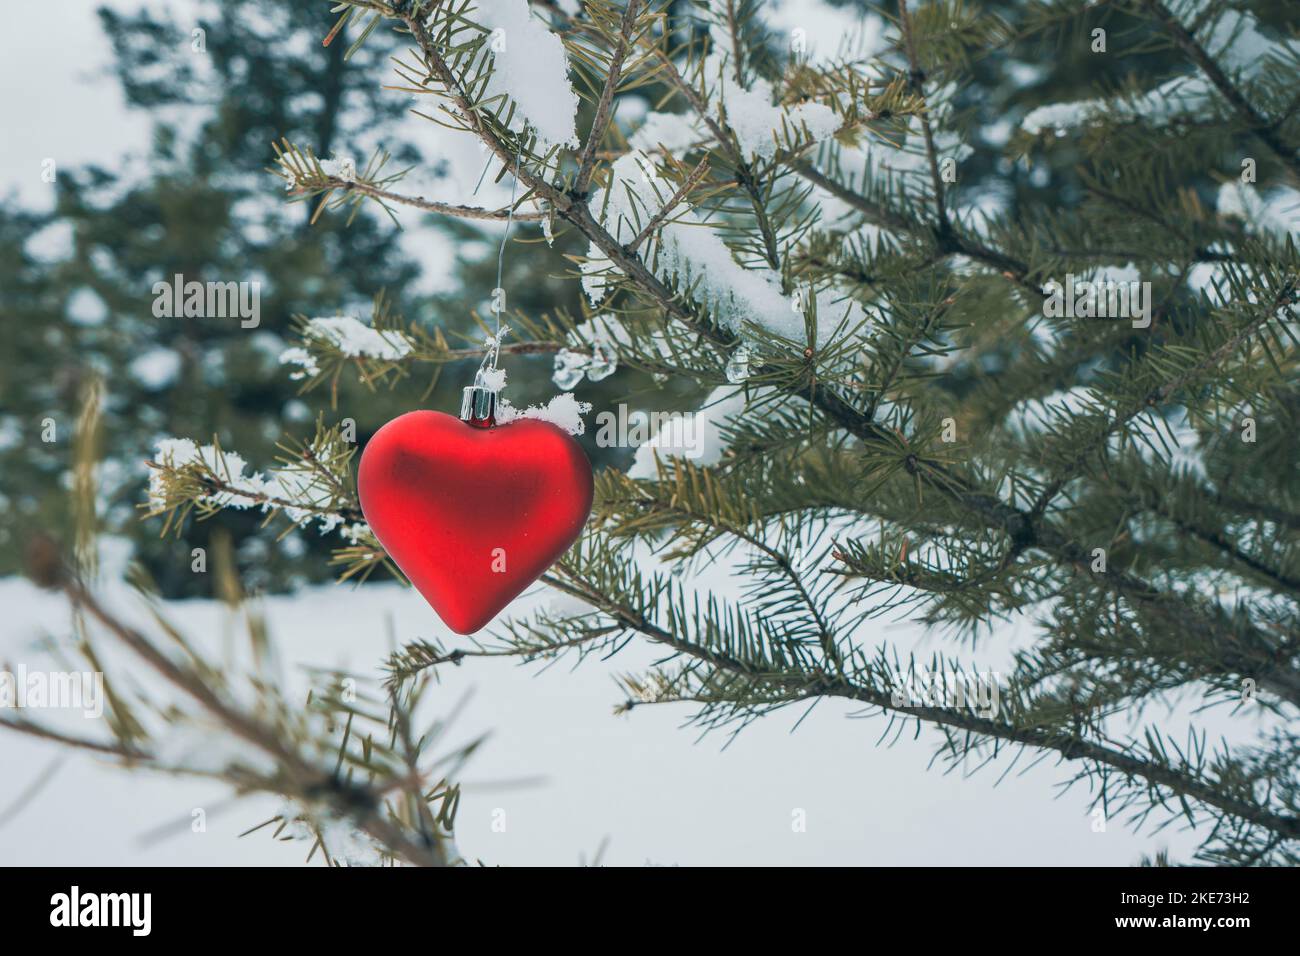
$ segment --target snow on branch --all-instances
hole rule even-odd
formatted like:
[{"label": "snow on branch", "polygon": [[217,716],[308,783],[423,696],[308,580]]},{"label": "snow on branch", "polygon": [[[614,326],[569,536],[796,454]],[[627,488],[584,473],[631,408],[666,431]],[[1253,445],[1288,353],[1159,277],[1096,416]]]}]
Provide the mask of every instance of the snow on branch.
[{"label": "snow on branch", "polygon": [[1247,231],[1271,235],[1281,239],[1290,236],[1300,242],[1300,191],[1287,187],[1280,187],[1268,194],[1266,199],[1255,186],[1235,181],[1228,181],[1221,185],[1217,198],[1217,209],[1221,216],[1243,220]]},{"label": "snow on branch", "polygon": [[305,528],[316,522],[322,535],[337,530],[353,546],[371,533],[347,491],[350,475],[346,467],[353,450],[342,438],[338,428],[321,429],[299,458],[285,460],[283,464],[264,473],[251,468],[240,454],[220,448],[216,443],[201,446],[189,439],[169,438],[158,441],[152,462],[148,495],[148,516],[173,515],[195,508],[205,515],[221,509],[256,509],[268,514],[279,512],[296,526]]},{"label": "snow on branch", "polygon": [[[805,339],[804,305],[799,295],[784,294],[779,276],[767,269],[748,269],[739,264],[719,234],[684,202],[649,243],[644,256],[661,280],[677,285],[708,310],[727,330],[740,333],[746,320],[796,343]],[[620,244],[628,245],[673,197],[674,189],[657,174],[653,162],[642,152],[632,152],[618,159],[612,166],[609,187],[596,193],[591,208],[604,211],[602,224]],[[831,292],[817,293],[818,341],[826,341],[846,319],[849,329],[859,325],[866,315],[859,304],[841,301]],[[610,291],[610,276],[620,271],[592,242],[583,267],[583,286],[592,304],[598,307]]]},{"label": "snow on branch", "polygon": [[562,40],[534,15],[527,0],[480,0],[480,4],[464,13],[468,19],[480,25],[488,34],[481,60],[475,67],[490,63],[491,69],[482,98],[486,103],[498,98],[508,98],[516,104],[517,110],[503,109],[503,115],[511,116],[508,126],[515,133],[522,134],[526,127],[533,129],[544,146],[576,146],[578,142],[576,126],[578,99],[569,78],[569,62]]},{"label": "snow on branch", "polygon": [[[1145,93],[1129,97],[1090,99],[1044,106],[1030,111],[1022,120],[1022,128],[1031,135],[1053,130],[1061,135],[1068,129],[1103,120],[1140,120],[1150,123],[1164,123],[1176,116],[1208,112],[1221,98],[1209,78],[1199,74],[1174,76]],[[1246,12],[1227,11],[1202,30],[1205,53],[1217,60],[1223,67],[1248,79],[1259,74],[1272,59],[1300,57],[1300,42],[1270,40],[1259,31],[1256,20]]]},{"label": "snow on branch", "polygon": [[786,107],[775,103],[775,90],[771,83],[760,77],[754,77],[744,84],[736,80],[732,66],[734,55],[730,53],[730,40],[725,29],[715,23],[709,28],[714,47],[703,66],[703,77],[707,85],[706,98],[715,105],[719,119],[733,131],[743,155],[772,160],[781,146],[792,143],[802,146],[814,145],[832,136],[841,126],[841,120],[830,107],[814,102],[802,103]]},{"label": "snow on branch", "polygon": [[313,344],[322,345],[346,358],[362,358],[393,362],[401,361],[414,351],[411,343],[400,331],[375,329],[350,316],[309,318],[303,326],[302,333],[305,347],[293,347],[285,350],[280,357],[281,364],[296,365],[299,369],[291,374],[291,379],[311,378],[321,372],[316,356],[311,348]]}]

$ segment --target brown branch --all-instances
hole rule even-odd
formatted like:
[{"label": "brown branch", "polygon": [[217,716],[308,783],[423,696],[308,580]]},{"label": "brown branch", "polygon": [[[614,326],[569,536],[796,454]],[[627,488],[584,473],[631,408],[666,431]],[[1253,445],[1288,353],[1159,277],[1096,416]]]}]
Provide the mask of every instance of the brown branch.
[{"label": "brown branch", "polygon": [[[518,222],[539,222],[546,219],[547,214],[543,212],[525,212],[516,210],[512,215],[509,207],[494,210],[430,200],[423,197],[400,194],[361,182],[352,182],[334,177],[329,177],[327,188],[362,194],[382,202],[390,202],[418,209],[423,211],[462,219],[477,220],[506,221],[511,218]],[[289,192],[293,196],[314,194],[320,189],[300,187]]]},{"label": "brown branch", "polygon": [[140,632],[122,622],[110,612],[72,575],[64,573],[57,578],[56,585],[75,607],[85,611],[160,676],[198,704],[231,733],[272,757],[286,774],[298,793],[333,796],[335,804],[354,820],[358,827],[412,864],[428,866],[446,865],[447,860],[438,846],[419,846],[381,815],[382,803],[370,797],[367,791],[307,762],[284,744],[281,732],[227,704],[200,677],[177,664]]},{"label": "brown branch", "polygon": [[628,0],[620,26],[619,41],[611,59],[609,70],[596,109],[591,129],[579,162],[579,168],[573,191],[581,196],[587,192],[595,169],[595,153],[607,130],[612,116],[612,101],[620,79],[624,62],[631,45],[631,39],[640,5],[640,0]]},{"label": "brown branch", "polygon": [[[253,492],[236,487],[218,478],[199,476],[200,481],[210,493],[233,495],[255,503],[269,505],[282,510],[288,508],[310,512],[315,515],[326,516],[337,516],[346,521],[355,523],[364,522],[365,518],[360,509],[346,506],[336,508],[292,501],[288,499],[260,492]],[[174,466],[152,461],[145,461],[146,466],[158,470],[174,469],[179,470],[185,466]],[[163,511],[152,511],[144,516],[149,517],[163,513]],[[479,350],[475,355],[482,355]]]}]

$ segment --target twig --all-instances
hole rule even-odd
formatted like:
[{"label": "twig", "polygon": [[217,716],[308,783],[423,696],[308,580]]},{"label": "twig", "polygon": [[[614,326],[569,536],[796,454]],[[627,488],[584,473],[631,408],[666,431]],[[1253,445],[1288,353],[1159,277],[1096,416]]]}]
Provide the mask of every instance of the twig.
[{"label": "twig", "polygon": [[920,118],[929,164],[937,211],[938,230],[942,236],[953,232],[946,207],[945,189],[939,167],[937,151],[928,112],[928,104],[924,90],[924,73],[921,67],[913,35],[911,18],[907,5],[907,0],[899,0],[899,20],[909,65],[909,81],[913,91],[926,105],[920,114]]},{"label": "twig", "polygon": [[705,159],[691,172],[686,180],[674,193],[663,206],[646,224],[642,229],[626,247],[629,253],[635,253],[642,242],[658,228],[668,217],[674,208],[696,187],[707,171],[709,162]]},{"label": "twig", "polygon": [[[417,196],[407,196],[367,184],[330,177],[328,188],[364,194],[381,202],[391,202],[433,213],[462,219],[504,221],[510,218],[510,208],[491,210],[477,207],[446,203]],[[548,218],[545,212],[526,212],[516,211],[513,216],[514,221],[539,222]],[[291,191],[289,195],[305,195],[317,192],[320,188],[314,187],[312,189],[300,188]]]},{"label": "twig", "polygon": [[611,119],[613,98],[621,76],[624,61],[631,45],[631,39],[640,5],[640,0],[628,0],[620,26],[619,40],[610,62],[609,70],[597,106],[591,129],[579,161],[579,168],[573,191],[580,196],[585,195],[590,184],[595,166],[595,153],[606,132]]}]

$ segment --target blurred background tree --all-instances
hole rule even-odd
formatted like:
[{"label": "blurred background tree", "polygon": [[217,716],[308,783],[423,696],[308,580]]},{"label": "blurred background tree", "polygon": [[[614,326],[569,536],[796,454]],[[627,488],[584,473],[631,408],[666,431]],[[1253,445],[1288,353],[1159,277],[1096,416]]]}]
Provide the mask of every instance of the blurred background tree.
[{"label": "blurred background tree", "polygon": [[[370,314],[370,298],[383,289],[397,314],[454,332],[468,332],[494,284],[500,226],[404,212],[401,229],[367,203],[346,229],[340,215],[311,227],[312,204],[286,205],[266,171],[274,163],[273,143],[283,138],[310,144],[318,156],[347,155],[362,163],[375,147],[395,149],[389,168],[416,167],[434,179],[449,172],[439,149],[413,146],[407,100],[385,88],[399,40],[382,30],[354,50],[351,26],[322,46],[334,20],[327,6],[283,0],[198,0],[126,13],[102,8],[99,19],[114,55],[110,72],[130,107],[150,115],[153,142],[142,170],[106,157],[102,163],[59,171],[56,209],[40,214],[11,203],[0,209],[0,307],[10,359],[0,371],[0,575],[18,570],[16,543],[31,528],[65,529],[70,443],[35,440],[47,416],[64,428],[74,420],[80,385],[87,371],[103,372],[108,382],[101,512],[108,532],[129,538],[167,596],[206,593],[188,569],[189,550],[209,542],[208,522],[188,522],[179,539],[158,540],[156,526],[136,521],[147,475],[143,463],[158,438],[172,435],[215,436],[260,466],[271,462],[281,439],[311,432],[313,413],[279,363],[296,315]],[[1165,49],[1092,56],[1086,43],[1066,42],[1093,18],[1060,16],[1061,31],[1039,32],[1032,43],[997,50],[971,63],[970,82],[954,96],[974,151],[963,163],[963,195],[1010,217],[1045,201],[1066,208],[1083,201],[1075,150],[1059,147],[1027,164],[1012,164],[1003,151],[1016,117],[1039,105],[1163,70],[1178,59]],[[259,530],[260,514],[228,514],[247,585],[277,590],[331,577],[323,557],[331,547],[314,535]],[[260,281],[261,322],[246,330],[235,320],[154,318],[152,284],[179,274],[202,281]],[[578,313],[578,289],[526,245],[513,242],[505,260],[512,307],[533,314],[559,308]],[[698,405],[702,391],[624,368],[604,383],[583,382],[578,397],[603,404],[619,398],[664,412]],[[338,405],[356,417],[359,443],[384,421],[411,407],[412,392],[371,391],[344,375]],[[521,404],[549,393],[550,357],[517,358],[537,374],[515,375],[513,398]],[[454,409],[466,369],[443,378],[425,401],[427,407]],[[1285,33],[1300,16],[1291,3],[1255,4],[1260,17]],[[31,251],[29,238],[53,227],[67,237],[64,253],[49,259]],[[628,463],[630,450],[597,448],[589,431],[583,442],[595,465]],[[1096,11],[1119,36],[1137,24],[1121,12]],[[891,11],[891,4],[828,1],[825,8]],[[561,231],[556,252],[581,252],[586,244]],[[690,3],[673,3],[676,28],[688,31]],[[992,2],[987,12],[1014,16],[1021,3]],[[540,229],[518,226],[515,239],[540,243]],[[645,110],[667,92],[654,85],[643,92]],[[617,119],[632,126],[639,117],[624,107]]]},{"label": "blurred background tree", "polygon": [[[326,5],[279,0],[207,0],[129,13],[102,9],[99,18],[115,55],[111,71],[131,108],[149,113],[153,129],[147,167],[139,170],[110,157],[93,166],[59,170],[56,209],[44,215],[8,205],[0,212],[0,314],[5,317],[7,361],[0,373],[0,461],[4,499],[0,512],[0,575],[18,571],[17,543],[34,527],[67,531],[71,427],[84,375],[101,371],[108,383],[100,510],[108,532],[128,537],[166,596],[207,594],[207,584],[189,572],[190,548],[207,545],[213,525],[189,521],[179,538],[158,539],[158,524],[137,521],[147,476],[143,463],[160,436],[215,436],[262,465],[273,460],[279,440],[311,432],[313,417],[278,358],[293,341],[293,315],[369,314],[372,296],[384,289],[396,313],[452,332],[472,329],[471,311],[483,304],[495,284],[497,225],[405,215],[406,235],[384,214],[366,208],[344,229],[341,221],[311,225],[312,204],[287,205],[266,170],[274,163],[273,143],[282,137],[311,143],[324,158],[337,153],[365,161],[369,150],[393,142],[392,167],[418,165],[434,178],[446,173],[446,164],[391,133],[407,116],[408,102],[381,87],[396,43],[384,33],[347,55],[355,37],[346,30],[322,47],[334,21]],[[317,536],[260,531],[260,514],[229,515],[246,585],[275,590],[331,577],[326,561],[302,559],[329,551]],[[241,328],[238,319],[155,318],[152,285],[178,274],[192,281],[259,281],[262,313],[257,328]],[[537,267],[536,258],[517,253],[507,256],[513,307],[536,311],[576,302],[577,289]],[[387,419],[411,408],[412,393],[370,392],[349,376],[339,382],[339,405],[355,418],[360,442]],[[50,261],[28,249],[29,237],[56,224],[69,236],[66,253]],[[428,407],[457,408],[460,380],[452,374],[427,399]],[[542,357],[533,398],[546,391],[550,359]],[[55,419],[57,441],[41,442],[37,436],[46,417]],[[440,277],[433,291],[417,282],[424,271]]]}]

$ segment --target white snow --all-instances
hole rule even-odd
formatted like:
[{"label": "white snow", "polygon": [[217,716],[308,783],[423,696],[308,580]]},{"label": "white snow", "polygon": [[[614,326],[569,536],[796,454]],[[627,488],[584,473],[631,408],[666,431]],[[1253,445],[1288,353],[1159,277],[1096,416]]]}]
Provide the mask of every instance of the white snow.
[{"label": "white snow", "polygon": [[[338,349],[346,356],[398,361],[410,354],[412,350],[411,344],[402,333],[395,331],[379,331],[350,316],[311,318],[304,332],[304,340],[319,339]],[[281,363],[302,365],[305,371],[310,371],[315,364],[303,358],[302,349],[292,347],[281,354]]]},{"label": "white snow", "polygon": [[506,386],[507,374],[505,368],[489,368],[482,371],[482,377],[483,383],[486,387],[495,391],[502,391]]},{"label": "white snow", "polygon": [[[309,468],[293,465],[272,469],[264,474],[252,469],[241,455],[233,451],[219,450],[212,445],[199,446],[191,439],[165,438],[157,443],[153,461],[167,468],[179,469],[191,464],[202,464],[211,470],[230,489],[203,497],[205,502],[218,507],[237,509],[257,508],[266,513],[276,508],[276,504],[262,499],[273,498],[292,504],[280,506],[281,512],[291,521],[302,528],[317,521],[321,535],[339,529],[342,521],[335,515],[318,513],[311,509],[327,507],[333,499],[333,492],[318,474]],[[166,498],[163,473],[156,469],[150,469],[148,498],[151,508],[159,509],[165,506]],[[354,540],[365,529],[354,525],[341,528],[341,534]]]},{"label": "white snow", "polygon": [[654,458],[689,457],[693,465],[704,467],[720,461],[727,446],[720,429],[745,411],[746,400],[744,390],[728,385],[714,389],[694,416],[689,450],[679,447],[681,440],[680,429],[675,428],[671,421],[666,421],[648,441],[637,447],[633,463],[628,472],[629,477],[639,479],[652,479],[658,475]]},{"label": "white snow", "polygon": [[[455,836],[465,857],[492,865],[573,865],[608,838],[607,865],[980,864],[992,859],[1026,865],[1130,865],[1143,853],[1165,845],[1183,860],[1195,837],[1176,829],[1137,838],[1119,824],[1095,834],[1080,789],[1050,799],[1067,772],[1049,760],[997,782],[1005,759],[968,779],[927,767],[938,735],[930,731],[893,747],[875,746],[882,721],[845,719],[857,708],[827,700],[791,731],[803,709],[776,714],[754,723],[729,744],[725,731],[703,738],[681,726],[690,706],[644,707],[621,719],[610,714],[622,695],[611,682],[614,675],[644,669],[664,651],[639,639],[609,661],[591,657],[579,668],[519,666],[508,660],[473,661],[441,672],[422,711],[420,728],[466,704],[447,737],[430,746],[430,758],[488,731],[491,737],[455,777],[465,785]],[[270,839],[271,826],[241,839],[237,834],[282,812],[294,817],[301,810],[273,797],[255,797],[228,806],[229,789],[218,783],[122,772],[93,757],[63,751],[51,744],[0,731],[0,806],[8,808],[54,758],[67,756],[55,779],[0,830],[6,862],[17,865],[302,865],[306,847]],[[328,584],[260,601],[292,699],[304,699],[310,668],[344,669],[367,690],[391,644],[432,637],[468,647],[444,629],[418,594],[390,582],[358,587]],[[17,578],[0,578],[0,602],[10,613],[0,637],[0,659],[40,667],[43,639],[69,640],[69,612],[60,598]],[[163,611],[198,647],[219,650],[241,631],[218,600],[165,601]],[[687,582],[703,594],[736,597],[735,560],[724,558],[704,564]],[[886,634],[903,647],[926,646],[922,628],[903,622],[865,626],[862,638],[869,649]],[[567,611],[579,606],[540,586],[515,601],[511,614],[525,614],[563,600]],[[157,633],[127,588],[103,595],[127,620]],[[344,833],[337,853],[365,859]],[[190,826],[193,809],[204,809],[207,827],[200,833]],[[791,828],[795,809],[806,815],[806,829]],[[1026,629],[1017,622],[1006,625],[1008,639]],[[143,838],[176,821],[163,839]],[[77,726],[73,732],[92,735],[100,728]]]},{"label": "white snow", "polygon": [[96,326],[102,324],[108,316],[108,307],[100,295],[90,287],[82,286],[74,290],[68,297],[65,304],[65,313],[69,321],[78,326]]},{"label": "white snow", "polygon": [[296,370],[290,373],[290,380],[299,380],[312,377],[320,373],[320,369],[315,357],[307,349],[300,347],[290,347],[282,352],[279,358],[281,364],[299,366]]},{"label": "white snow", "polygon": [[150,349],[142,353],[131,362],[128,369],[130,376],[146,389],[155,391],[168,387],[176,381],[181,368],[181,356],[175,350],[161,347]]},{"label": "white snow", "polygon": [[1287,58],[1291,60],[1300,55],[1300,42],[1268,38],[1257,29],[1258,21],[1248,13],[1230,9],[1216,20],[1205,46],[1208,52],[1230,70],[1240,70],[1249,75],[1256,74],[1270,57]]},{"label": "white snow", "polygon": [[1098,98],[1039,107],[1026,114],[1021,123],[1023,129],[1032,135],[1051,130],[1062,136],[1066,130],[1095,120],[1132,118],[1158,124],[1175,115],[1205,111],[1216,95],[1208,81],[1198,75],[1182,75],[1163,82],[1152,89],[1129,100]]},{"label": "white snow", "polygon": [[[1032,134],[1054,129],[1058,134],[1085,123],[1110,117],[1130,117],[1157,123],[1177,114],[1205,111],[1220,95],[1201,73],[1173,77],[1129,102],[1109,99],[1093,99],[1038,107],[1022,119],[1022,127]],[[1257,21],[1247,13],[1230,10],[1215,21],[1205,42],[1206,50],[1229,71],[1240,71],[1246,78],[1257,74],[1272,57],[1293,59],[1300,55],[1300,42],[1269,39],[1257,29]],[[1189,29],[1194,25],[1184,17],[1184,23]]]},{"label": "white snow", "polygon": [[743,89],[727,80],[724,74],[721,86],[727,121],[735,133],[743,151],[767,159],[772,158],[782,143],[815,144],[831,136],[839,129],[841,121],[829,107],[813,102],[784,107],[773,105],[774,90],[766,80],[753,80],[749,89]]},{"label": "white snow", "polygon": [[642,124],[628,140],[631,149],[649,152],[662,147],[670,153],[679,156],[692,146],[708,139],[693,114],[678,113],[649,112]]},{"label": "white snow", "polygon": [[331,159],[320,160],[319,164],[323,172],[328,176],[340,179],[346,182],[355,182],[357,177],[357,166],[354,158],[347,156],[337,156]]},{"label": "white snow", "polygon": [[1221,216],[1243,220],[1247,232],[1260,232],[1283,238],[1289,234],[1300,238],[1300,192],[1290,187],[1280,187],[1263,196],[1254,185],[1232,180],[1222,184],[1217,197],[1217,209]]},{"label": "white snow", "polygon": [[534,405],[521,409],[514,406],[503,398],[499,399],[495,418],[499,425],[506,425],[512,422],[524,419],[535,419],[548,422],[573,435],[581,435],[585,430],[585,422],[582,416],[590,411],[592,407],[590,403],[577,400],[570,391],[555,396],[545,405]]},{"label": "white snow", "polygon": [[862,61],[878,55],[886,49],[888,38],[885,21],[875,13],[865,11],[855,4],[833,5],[822,0],[778,0],[763,5],[759,13],[770,30],[784,36],[786,48],[790,54],[813,65],[826,66],[834,62],[847,60]]},{"label": "white snow", "polygon": [[578,98],[568,77],[569,63],[562,41],[532,12],[528,0],[481,0],[464,14],[490,33],[484,55],[492,58],[492,72],[487,82],[485,100],[503,94],[513,99],[518,108],[510,126],[516,132],[522,132],[526,125],[535,130],[544,146],[561,145],[576,146],[578,142],[576,127]]},{"label": "white snow", "polygon": [[831,108],[815,102],[802,103],[786,107],[775,104],[775,90],[769,81],[756,77],[748,80],[748,88],[737,82],[732,65],[731,39],[726,30],[715,23],[709,27],[714,48],[703,64],[703,76],[711,104],[715,106],[718,119],[725,122],[735,134],[743,153],[770,160],[783,144],[804,147],[818,143],[832,136],[841,126],[840,120]]}]

